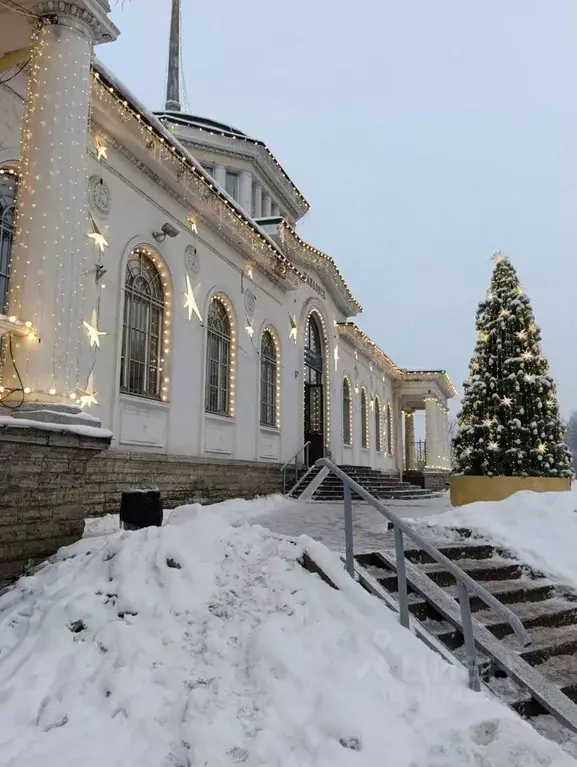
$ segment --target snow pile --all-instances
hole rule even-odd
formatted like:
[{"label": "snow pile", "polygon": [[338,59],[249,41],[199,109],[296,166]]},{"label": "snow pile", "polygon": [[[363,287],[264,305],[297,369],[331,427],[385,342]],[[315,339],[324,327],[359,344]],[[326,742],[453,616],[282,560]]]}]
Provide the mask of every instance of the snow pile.
[{"label": "snow pile", "polygon": [[471,529],[515,553],[523,562],[540,571],[558,578],[567,584],[577,587],[577,559],[575,552],[577,537],[577,494],[573,492],[536,493],[529,491],[521,491],[501,502],[481,502],[467,505],[417,522],[434,527],[463,527]]},{"label": "snow pile", "polygon": [[[499,703],[467,690],[464,671],[448,665],[398,625],[396,617],[346,576],[336,556],[307,537],[294,541],[237,520],[234,525],[210,508],[184,507],[172,513],[163,527],[89,538],[61,551],[53,562],[0,597],[0,765],[14,767],[218,767],[237,764],[273,767],[364,767],[387,764],[396,767],[575,767],[574,760],[534,731]],[[297,560],[305,551],[326,567],[342,591],[336,591],[302,569]],[[235,516],[233,504],[223,516]]]}]

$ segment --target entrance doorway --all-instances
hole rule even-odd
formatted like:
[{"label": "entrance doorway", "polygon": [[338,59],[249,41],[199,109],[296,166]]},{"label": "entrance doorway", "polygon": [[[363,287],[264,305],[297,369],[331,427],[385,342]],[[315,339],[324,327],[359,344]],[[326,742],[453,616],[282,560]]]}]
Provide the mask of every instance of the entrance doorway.
[{"label": "entrance doorway", "polygon": [[309,451],[309,459],[311,464],[324,456],[324,404],[323,381],[323,353],[320,326],[318,321],[314,314],[310,314],[305,332],[304,351],[304,439],[310,442]]}]

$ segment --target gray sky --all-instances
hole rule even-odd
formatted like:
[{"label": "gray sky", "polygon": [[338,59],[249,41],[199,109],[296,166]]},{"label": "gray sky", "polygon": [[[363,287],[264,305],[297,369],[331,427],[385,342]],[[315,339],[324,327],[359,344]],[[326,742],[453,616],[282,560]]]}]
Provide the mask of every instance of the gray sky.
[{"label": "gray sky", "polygon": [[[511,258],[532,301],[564,412],[577,407],[577,308],[570,306],[577,294],[577,5],[574,0],[373,0],[291,0],[290,4],[252,0],[183,0],[184,73],[191,112],[221,120],[265,141],[312,205],[299,229],[303,237],[335,258],[364,310],[357,323],[400,365],[417,368],[446,368],[460,390],[474,343],[474,315],[490,281],[492,251],[504,249]],[[98,56],[152,109],[163,107],[170,0],[134,0],[112,16],[123,34],[115,44],[98,48]]]}]

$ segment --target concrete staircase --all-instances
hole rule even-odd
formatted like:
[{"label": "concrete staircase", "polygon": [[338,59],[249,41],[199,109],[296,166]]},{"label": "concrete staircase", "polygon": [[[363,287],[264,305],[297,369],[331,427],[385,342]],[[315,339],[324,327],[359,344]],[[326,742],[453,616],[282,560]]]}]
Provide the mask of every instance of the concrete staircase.
[{"label": "concrete staircase", "polygon": [[[401,480],[398,474],[389,474],[367,467],[344,465],[339,467],[352,479],[363,486],[366,490],[374,496],[381,499],[399,499],[410,500],[431,498],[439,494],[430,490],[426,490]],[[329,473],[314,492],[311,499],[315,501],[332,501],[337,502],[343,500],[343,484],[334,474]],[[316,478],[320,470],[316,465],[308,473],[304,472],[296,485],[289,494],[289,497],[299,498],[305,490]],[[359,500],[359,496],[353,491],[352,496],[353,500]]]},{"label": "concrete staircase", "polygon": [[[545,577],[490,543],[471,538],[469,531],[459,530],[460,540],[449,542],[430,541],[444,554],[503,603],[507,604],[521,620],[531,636],[532,644],[525,648],[519,648],[509,624],[497,617],[477,597],[470,598],[474,620],[490,632],[491,641],[480,644],[480,673],[486,687],[534,725],[536,729],[560,742],[572,741],[571,749],[577,749],[577,736],[564,726],[563,708],[571,709],[570,701],[577,702],[577,593]],[[456,597],[456,584],[452,575],[420,549],[408,548],[406,552],[410,611],[421,627],[459,658],[463,657],[463,636],[459,624],[441,604],[435,585],[449,598]],[[397,585],[392,539],[386,550],[356,557],[361,583],[367,587],[368,579],[374,579],[391,597],[396,597]],[[534,669],[554,686],[554,696],[563,693],[557,700],[560,713],[555,722],[543,704],[547,699],[540,692],[544,685],[530,669]],[[496,651],[483,655],[483,646],[496,647]],[[508,652],[511,657],[508,662],[502,662]],[[525,679],[533,681],[528,686],[522,683]]]}]

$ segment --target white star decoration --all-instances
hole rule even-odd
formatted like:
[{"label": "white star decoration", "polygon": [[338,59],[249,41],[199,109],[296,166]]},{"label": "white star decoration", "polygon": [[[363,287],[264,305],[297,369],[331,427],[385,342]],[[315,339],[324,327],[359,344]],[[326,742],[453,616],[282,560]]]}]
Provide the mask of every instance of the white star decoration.
[{"label": "white star decoration", "polygon": [[100,336],[106,335],[106,333],[99,331],[97,325],[98,319],[96,311],[93,311],[91,319],[91,323],[84,321],[83,324],[86,330],[88,335],[89,341],[91,347],[96,346],[100,348]]},{"label": "white star decoration", "polygon": [[291,328],[289,335],[289,339],[293,340],[295,344],[297,343],[298,325],[297,327],[296,317],[293,315],[289,315],[290,322]]},{"label": "white star decoration", "polygon": [[198,233],[196,221],[193,215],[189,215],[187,218],[187,221],[190,229],[194,234]]},{"label": "white star decoration", "polygon": [[94,241],[94,242],[102,253],[107,246],[108,248],[108,243],[105,238],[93,217],[90,217],[91,220],[93,231],[87,236]]},{"label": "white star decoration", "polygon": [[93,374],[91,373],[89,377],[86,390],[80,389],[78,386],[78,391],[80,395],[79,400],[81,408],[88,407],[88,408],[93,405],[98,405],[96,398],[98,392],[94,392],[93,379]]},{"label": "white star decoration", "polygon": [[505,260],[506,260],[506,256],[500,251],[498,251],[493,254],[492,258],[493,262],[497,265],[501,263]]},{"label": "white star decoration", "polygon": [[251,339],[253,338],[254,334],[254,328],[252,322],[248,317],[246,320],[246,324],[245,328],[247,333]]},{"label": "white star decoration", "polygon": [[98,136],[95,140],[95,145],[97,153],[97,160],[99,161],[107,158],[107,147]]},{"label": "white star decoration", "polygon": [[[188,310],[188,318],[190,322],[192,320],[192,316],[194,313],[202,324],[202,319],[192,287],[188,275],[186,275],[186,287],[184,308]],[[198,284],[197,289],[201,286]]]},{"label": "white star decoration", "polygon": [[246,261],[246,272],[248,277],[252,280],[254,277],[253,265],[250,261]]},{"label": "white star decoration", "polygon": [[494,441],[490,441],[488,444],[488,449],[493,451],[497,451],[499,449],[499,445],[498,442]]}]

